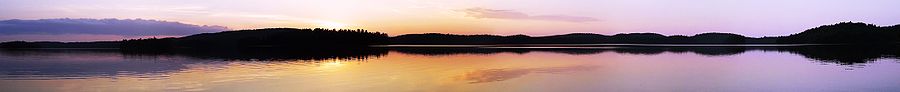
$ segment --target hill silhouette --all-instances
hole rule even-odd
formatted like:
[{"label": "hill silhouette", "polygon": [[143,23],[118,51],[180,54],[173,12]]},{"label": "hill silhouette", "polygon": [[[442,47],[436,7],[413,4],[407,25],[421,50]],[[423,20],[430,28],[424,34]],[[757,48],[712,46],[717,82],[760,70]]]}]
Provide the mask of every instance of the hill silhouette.
[{"label": "hill silhouette", "polygon": [[625,33],[612,35],[608,35],[587,33],[578,33],[550,36],[534,37],[523,35],[502,36],[496,35],[460,35],[435,33],[417,34],[409,34],[392,37],[391,40],[392,44],[895,44],[900,42],[900,25],[885,27],[881,27],[871,24],[847,22],[841,22],[841,23],[813,28],[793,35],[776,37],[748,37],[736,34],[728,33],[704,33],[691,36],[676,35],[670,36],[654,33]]},{"label": "hill silhouette", "polygon": [[365,47],[369,45],[382,44],[388,44],[388,34],[377,32],[370,32],[360,29],[355,30],[343,29],[320,29],[322,28],[310,29],[278,28],[267,28],[265,29],[241,30],[199,34],[177,38],[166,38],[156,39],[158,38],[144,39],[126,40],[122,41],[121,48],[125,50],[158,50],[181,49],[206,49],[211,50],[230,49],[253,48],[342,48]]},{"label": "hill silhouette", "polygon": [[272,28],[229,31],[214,33],[206,33],[177,38],[163,38],[135,39],[119,41],[95,42],[75,42],[71,43],[53,42],[27,42],[19,41],[0,43],[0,48],[119,48],[127,50],[147,50],[192,49],[224,49],[247,48],[346,48],[367,47],[371,45],[398,44],[437,45],[498,44],[897,44],[900,40],[900,25],[882,27],[864,23],[843,22],[831,25],[826,25],[806,30],[802,32],[786,36],[772,37],[750,37],[729,33],[704,33],[690,36],[678,35],[667,36],[655,33],[626,33],[610,35],[587,33],[575,33],[560,35],[533,37],[525,35],[500,36],[496,35],[464,35],[435,33],[415,34],[408,34],[391,37],[384,33],[376,32],[371,32],[361,29],[352,30],[348,29],[324,29],[320,28],[310,29],[280,28]]},{"label": "hill silhouette", "polygon": [[610,36],[601,34],[583,33],[576,33],[550,36],[534,37],[523,35],[504,36],[492,35],[459,35],[449,34],[427,33],[425,34],[410,34],[393,37],[391,39],[392,44],[736,44],[759,43],[777,43],[775,38],[753,38],[735,34],[727,33],[705,33],[692,36],[683,36],[679,35],[671,36],[666,36],[661,34],[651,33],[632,33],[618,34]]},{"label": "hill silhouette", "polygon": [[799,33],[784,37],[780,38],[778,42],[787,43],[823,43],[832,44],[849,43],[862,44],[885,43],[895,43],[900,42],[900,28],[898,25],[887,27],[881,27],[871,24],[859,23],[845,22],[832,25],[827,25],[814,28]]}]

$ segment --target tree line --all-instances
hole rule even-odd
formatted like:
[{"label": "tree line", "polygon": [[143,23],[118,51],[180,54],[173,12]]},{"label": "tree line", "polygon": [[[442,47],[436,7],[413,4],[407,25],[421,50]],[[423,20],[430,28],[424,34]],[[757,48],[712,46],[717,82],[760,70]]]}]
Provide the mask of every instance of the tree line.
[{"label": "tree line", "polygon": [[70,43],[56,42],[31,42],[17,41],[0,43],[0,48],[119,48],[127,50],[147,50],[192,49],[223,49],[246,48],[354,48],[367,47],[371,45],[400,44],[445,44],[449,45],[456,44],[897,44],[900,40],[900,26],[878,26],[864,23],[843,22],[831,25],[826,25],[806,30],[802,32],[786,36],[770,37],[750,37],[729,33],[704,33],[690,36],[676,35],[670,36],[654,33],[628,33],[609,35],[586,33],[576,33],[560,35],[534,37],[525,35],[500,36],[496,35],[464,35],[433,33],[417,34],[409,34],[390,37],[385,33],[368,31],[363,29],[325,29],[321,28],[307,29],[285,28],[272,28],[228,31],[213,33],[206,33],[174,38],[161,38],[131,39],[120,41],[90,42],[74,42]]},{"label": "tree line", "polygon": [[776,39],[770,38],[752,38],[730,33],[705,33],[692,36],[684,36],[680,35],[670,36],[666,36],[661,34],[651,33],[631,33],[611,35],[612,36],[607,35],[587,33],[577,33],[561,35],[534,37],[522,35],[505,36],[491,35],[458,35],[450,34],[428,33],[426,34],[413,34],[403,35],[391,38],[392,44],[735,44],[758,43],[776,43]]},{"label": "tree line", "polygon": [[215,33],[206,33],[177,38],[155,38],[145,39],[123,40],[120,48],[124,50],[159,50],[182,49],[206,49],[211,50],[232,49],[255,48],[315,48],[319,49],[326,48],[349,48],[366,47],[370,45],[381,44],[387,44],[389,36],[387,34],[378,32],[372,32],[362,29],[325,29],[321,28],[309,29],[281,28],[266,28],[264,29],[241,30],[233,31],[227,31]]},{"label": "tree line", "polygon": [[611,35],[607,35],[587,33],[576,33],[561,35],[534,37],[523,35],[502,36],[496,35],[464,35],[433,33],[400,35],[391,38],[392,44],[897,44],[900,40],[900,26],[894,26],[882,27],[870,24],[847,22],[830,25],[826,25],[806,30],[800,33],[794,34],[788,36],[768,37],[748,37],[736,34],[728,33],[704,33],[691,36],[676,35],[670,36],[654,33],[627,33]]}]

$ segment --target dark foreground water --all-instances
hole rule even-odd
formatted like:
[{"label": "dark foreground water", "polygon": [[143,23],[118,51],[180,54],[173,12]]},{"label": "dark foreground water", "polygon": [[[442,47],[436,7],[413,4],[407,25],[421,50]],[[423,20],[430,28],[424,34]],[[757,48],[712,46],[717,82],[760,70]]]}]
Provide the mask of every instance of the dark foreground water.
[{"label": "dark foreground water", "polygon": [[650,47],[558,48],[529,48],[521,47],[499,48],[404,48],[328,51],[264,51],[208,52],[137,53],[112,50],[0,50],[0,90],[7,92],[46,91],[54,92],[93,91],[133,92],[140,91],[200,91],[223,92],[312,92],[327,91],[350,92],[403,92],[407,91],[464,92],[476,91],[489,92],[650,92],[666,91],[687,92],[701,91],[722,92],[806,92],[819,91],[826,92],[867,91],[900,92],[900,64],[895,46],[879,47],[858,46],[854,47],[832,46],[801,46],[797,47]]}]

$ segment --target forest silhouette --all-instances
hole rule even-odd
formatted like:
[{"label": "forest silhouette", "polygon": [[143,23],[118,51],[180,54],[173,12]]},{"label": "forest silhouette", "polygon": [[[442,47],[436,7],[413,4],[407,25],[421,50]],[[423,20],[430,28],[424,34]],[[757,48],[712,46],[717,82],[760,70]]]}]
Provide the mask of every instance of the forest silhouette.
[{"label": "forest silhouette", "polygon": [[320,28],[310,29],[278,28],[267,28],[265,29],[244,30],[234,31],[229,31],[214,33],[206,33],[177,38],[160,38],[123,40],[120,49],[131,51],[143,51],[148,50],[155,51],[177,49],[212,50],[234,49],[257,48],[270,48],[293,49],[315,48],[317,50],[332,48],[362,48],[370,45],[383,44],[388,44],[388,34],[377,32],[371,32],[361,29],[352,30],[346,29],[324,29]]},{"label": "forest silhouette", "polygon": [[523,35],[502,36],[494,35],[463,35],[432,33],[420,34],[410,34],[393,37],[391,39],[392,44],[440,44],[444,45],[449,44],[895,44],[900,42],[900,26],[879,27],[875,25],[862,23],[844,22],[832,25],[827,25],[810,29],[799,33],[787,36],[767,37],[761,37],[755,38],[729,33],[704,33],[691,36],[677,35],[670,36],[654,33],[627,33],[611,35],[607,35],[587,33],[576,33],[561,35],[534,37]]},{"label": "forest silhouette", "polygon": [[[808,58],[820,61],[844,65],[851,65],[870,62],[880,58],[899,58],[900,54],[897,47],[900,40],[900,26],[876,26],[871,24],[844,22],[836,24],[820,26],[799,33],[786,36],[766,37],[757,38],[728,33],[706,33],[690,36],[683,36],[679,35],[669,36],[653,33],[627,33],[611,35],[584,33],[576,33],[561,35],[534,37],[525,35],[502,36],[494,35],[463,35],[432,33],[420,34],[410,34],[391,37],[385,33],[371,32],[361,29],[319,29],[272,28],[229,31],[199,34],[182,37],[172,38],[131,39],[118,41],[82,42],[33,42],[17,41],[0,43],[1,50],[25,50],[33,48],[116,48],[124,54],[134,56],[180,55],[202,58],[249,60],[261,59],[284,60],[298,59],[311,60],[336,59],[362,59],[384,55],[389,51],[396,51],[402,53],[428,55],[479,54],[506,53],[526,53],[535,51],[554,52],[577,55],[610,52],[630,54],[651,55],[668,52],[675,53],[689,52],[709,56],[727,56],[755,50],[787,52],[802,55]],[[824,44],[826,45],[800,46],[726,47],[707,46],[703,47],[631,46],[627,48],[569,49],[505,48],[430,48],[384,47],[372,48],[371,45],[396,45],[398,44],[431,45],[508,44]]]},{"label": "forest silhouette", "polygon": [[301,60],[305,61],[338,60],[363,60],[382,57],[389,54],[389,52],[398,52],[396,54],[404,54],[428,56],[478,55],[487,55],[505,53],[520,54],[537,53],[552,53],[572,55],[597,55],[605,53],[613,53],[635,55],[656,55],[669,53],[684,54],[694,54],[713,57],[738,55],[749,52],[758,51],[785,53],[795,54],[817,62],[841,65],[860,65],[874,62],[880,59],[891,59],[896,60],[900,59],[900,48],[896,48],[897,45],[822,45],[820,46],[798,46],[776,47],[639,47],[617,48],[406,48],[402,47],[390,48],[344,49],[342,50],[312,50],[296,51],[276,49],[226,50],[210,51],[179,50],[175,51],[154,53],[143,52],[123,51],[112,49],[78,49],[74,50],[58,49],[0,49],[0,54],[5,55],[23,56],[34,55],[56,55],[51,53],[76,53],[81,54],[102,53],[125,56],[131,58],[151,58],[180,56],[189,57],[195,59],[211,59],[233,61],[253,61],[257,60],[270,61],[294,61]]},{"label": "forest silhouette", "polygon": [[86,42],[33,42],[17,41],[0,43],[0,48],[118,48],[131,51],[161,51],[177,49],[197,49],[220,50],[251,48],[313,49],[323,49],[364,48],[373,45],[409,44],[418,45],[460,45],[483,44],[897,44],[900,40],[900,25],[882,27],[864,23],[842,22],[831,25],[826,25],[806,30],[802,32],[786,36],[766,37],[750,37],[729,33],[704,33],[690,36],[678,35],[668,36],[655,33],[628,33],[609,35],[586,33],[575,33],[560,35],[533,37],[525,35],[502,36],[496,35],[464,35],[433,33],[417,34],[408,34],[391,37],[384,33],[372,32],[362,29],[325,29],[321,28],[309,29],[281,28],[272,28],[245,30],[228,31],[213,33],[206,33],[174,38],[131,39],[120,41]]}]

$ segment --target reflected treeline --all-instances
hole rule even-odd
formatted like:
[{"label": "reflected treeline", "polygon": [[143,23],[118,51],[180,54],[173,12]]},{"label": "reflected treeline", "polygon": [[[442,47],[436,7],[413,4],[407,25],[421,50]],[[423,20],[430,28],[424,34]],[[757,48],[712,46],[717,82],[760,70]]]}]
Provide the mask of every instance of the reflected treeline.
[{"label": "reflected treeline", "polygon": [[653,55],[667,52],[678,53],[684,53],[686,52],[695,53],[708,56],[716,56],[740,54],[749,50],[764,49],[776,49],[774,48],[755,48],[733,47],[617,47],[615,48],[393,48],[392,51],[395,51],[408,54],[414,54],[434,56],[465,54],[485,54],[508,53],[512,53],[523,54],[533,52],[546,52],[567,54],[576,55],[584,55],[597,54],[607,52],[611,52],[627,54],[644,55]]},{"label": "reflected treeline", "polygon": [[20,56],[43,56],[66,55],[79,55],[101,57],[111,57],[138,58],[149,58],[172,57],[183,57],[195,59],[210,59],[230,61],[285,61],[308,60],[331,60],[335,59],[340,60],[363,60],[387,55],[388,49],[376,48],[339,49],[277,49],[261,48],[259,49],[220,50],[190,50],[168,51],[132,51],[113,49],[0,49],[0,55],[13,57]]},{"label": "reflected treeline", "polygon": [[878,59],[900,59],[900,50],[897,45],[890,45],[886,46],[882,45],[878,45],[874,46],[817,46],[807,47],[785,48],[778,48],[773,51],[788,52],[798,54],[810,59],[812,59],[823,62],[834,63],[842,65],[852,65],[857,64],[868,63],[874,61]]},{"label": "reflected treeline", "polygon": [[134,57],[143,57],[166,56],[183,56],[200,59],[217,59],[229,61],[285,61],[308,60],[312,60],[316,61],[321,60],[363,60],[371,58],[376,58],[387,54],[388,50],[377,48],[357,48],[353,49],[349,48],[341,49],[287,49],[279,48],[281,49],[269,48],[256,48],[252,49],[228,50],[189,50],[167,51],[160,52],[144,51],[121,51],[125,56]]},{"label": "reflected treeline", "polygon": [[387,54],[388,50],[382,49],[369,48],[365,49],[351,49],[333,50],[323,49],[313,50],[261,49],[249,49],[222,51],[179,51],[175,52],[165,51],[153,52],[147,51],[137,52],[114,49],[0,49],[0,80],[34,80],[57,79],[80,79],[87,78],[133,76],[149,78],[164,77],[167,73],[176,72],[189,68],[188,66],[192,64],[208,64],[213,65],[232,62],[301,62],[313,64],[333,60],[363,60],[380,57]]},{"label": "reflected treeline", "polygon": [[780,47],[627,47],[605,48],[367,48],[334,50],[326,49],[304,50],[268,49],[253,49],[218,51],[191,51],[187,50],[174,52],[124,52],[114,49],[67,50],[59,49],[10,49],[0,50],[0,78],[6,79],[25,78],[32,78],[38,76],[56,78],[75,78],[113,76],[124,74],[150,75],[182,70],[188,68],[187,65],[196,64],[217,63],[217,61],[315,61],[313,62],[332,60],[363,60],[381,57],[387,55],[391,51],[407,54],[412,54],[433,56],[471,54],[479,55],[505,53],[523,54],[535,52],[544,52],[574,55],[591,55],[603,53],[614,53],[638,55],[653,55],[665,53],[691,53],[709,56],[724,56],[740,54],[750,51],[759,51],[789,53],[796,54],[819,62],[843,65],[858,65],[872,62],[881,59],[900,59],[900,50],[896,45],[890,46],[878,45],[880,46],[802,46]]},{"label": "reflected treeline", "polygon": [[750,51],[769,51],[791,53],[800,55],[810,59],[822,62],[844,65],[850,65],[866,63],[885,58],[892,59],[900,59],[900,49],[895,45],[855,45],[851,46],[841,45],[821,45],[819,46],[795,46],[773,47],[627,47],[605,48],[393,48],[392,51],[408,54],[414,54],[434,56],[438,56],[464,54],[486,54],[509,53],[514,53],[521,54],[533,52],[546,52],[567,54],[576,55],[584,55],[597,54],[607,52],[611,52],[624,54],[643,55],[653,55],[665,53],[691,53],[708,56],[726,56],[739,54]]},{"label": "reflected treeline", "polygon": [[112,53],[118,53],[125,57],[132,58],[151,58],[173,56],[187,57],[198,59],[211,59],[231,61],[284,61],[307,60],[330,60],[334,59],[345,60],[362,60],[384,56],[388,54],[388,50],[408,54],[412,54],[434,56],[439,56],[465,54],[490,54],[507,53],[522,54],[534,52],[545,52],[575,55],[589,55],[610,52],[614,53],[640,55],[653,55],[665,53],[690,53],[708,56],[726,56],[739,54],[751,51],[767,51],[791,53],[796,54],[819,61],[845,65],[850,65],[870,62],[879,59],[900,59],[900,50],[897,45],[817,45],[815,46],[783,46],[761,47],[687,47],[643,46],[621,47],[597,48],[365,48],[347,49],[252,49],[230,50],[215,51],[205,50],[188,50],[152,52],[146,51],[137,52],[131,51],[107,50],[23,50],[9,49],[0,51],[4,56],[32,56],[56,53],[71,54],[71,52]]},{"label": "reflected treeline", "polygon": [[153,59],[129,59],[125,57],[117,49],[27,49],[8,49],[6,50],[0,50],[0,80],[34,80],[57,79],[77,79],[101,77],[110,77],[126,75],[147,75],[142,77],[152,78],[155,75],[164,75],[164,73],[174,72],[183,69],[187,69],[187,64],[202,63],[200,62],[193,62],[182,59],[155,58]]}]

